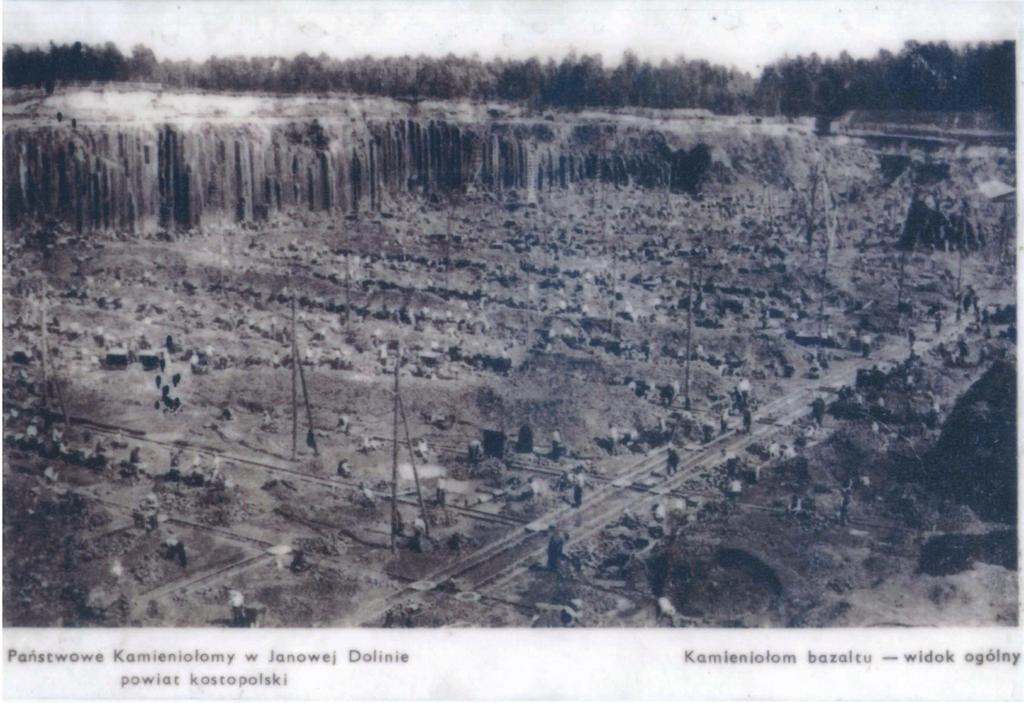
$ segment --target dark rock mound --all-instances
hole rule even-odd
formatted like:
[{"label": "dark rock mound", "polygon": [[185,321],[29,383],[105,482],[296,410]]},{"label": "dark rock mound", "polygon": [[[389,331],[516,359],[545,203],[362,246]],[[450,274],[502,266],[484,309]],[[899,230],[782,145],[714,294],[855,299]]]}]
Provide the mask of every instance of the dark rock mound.
[{"label": "dark rock mound", "polygon": [[998,360],[957,402],[946,420],[939,440],[926,463],[930,468],[926,477],[940,490],[970,507],[983,518],[1016,524],[1017,516],[1016,395],[1016,371],[1013,364]]},{"label": "dark rock mound", "polygon": [[1017,567],[1017,542],[1015,533],[1010,530],[1002,530],[985,534],[950,534],[933,537],[924,546],[921,553],[918,568],[918,572],[934,576],[950,575],[970,569],[973,563],[977,561],[998,565],[1015,571]]}]

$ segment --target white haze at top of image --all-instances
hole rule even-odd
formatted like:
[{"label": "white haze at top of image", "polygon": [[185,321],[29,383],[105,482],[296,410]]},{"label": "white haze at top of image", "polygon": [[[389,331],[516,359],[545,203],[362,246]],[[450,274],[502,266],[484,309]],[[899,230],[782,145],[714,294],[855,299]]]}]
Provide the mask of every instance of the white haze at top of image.
[{"label": "white haze at top of image", "polygon": [[212,2],[150,0],[146,2],[39,0],[4,0],[4,44],[91,43],[115,42],[123,52],[141,42],[154,50],[159,58],[205,60],[208,56],[325,54],[338,58],[372,55],[478,55],[482,58],[558,58],[570,51],[601,54],[607,66],[616,64],[625,50],[632,50],[643,60],[658,61],[678,57],[701,58],[754,73],[782,56],[816,52],[824,58],[845,50],[855,57],[873,56],[879,49],[897,50],[908,40],[960,43],[1012,39],[1020,32],[1016,2],[965,1],[953,2],[626,2],[622,0],[568,0],[564,2],[439,0],[321,1],[274,2],[249,0]]}]

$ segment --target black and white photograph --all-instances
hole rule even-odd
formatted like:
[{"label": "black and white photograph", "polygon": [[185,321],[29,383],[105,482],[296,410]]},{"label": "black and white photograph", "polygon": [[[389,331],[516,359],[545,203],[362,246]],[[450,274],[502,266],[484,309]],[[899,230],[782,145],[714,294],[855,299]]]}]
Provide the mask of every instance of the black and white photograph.
[{"label": "black and white photograph", "polygon": [[1018,628],[1016,3],[316,2],[139,2],[5,0],[3,4],[3,628]]}]

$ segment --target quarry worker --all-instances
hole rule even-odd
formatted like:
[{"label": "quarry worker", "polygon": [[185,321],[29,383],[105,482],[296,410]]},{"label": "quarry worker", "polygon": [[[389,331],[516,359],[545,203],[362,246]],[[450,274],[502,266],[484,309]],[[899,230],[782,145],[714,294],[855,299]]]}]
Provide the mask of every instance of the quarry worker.
[{"label": "quarry worker", "polygon": [[752,386],[749,380],[743,377],[737,384],[736,389],[741,408],[746,407],[749,403],[750,397],[752,390]]},{"label": "quarry worker", "polygon": [[157,527],[157,517],[159,510],[159,499],[155,493],[151,492],[146,495],[143,501],[140,511],[143,517],[145,527],[147,531],[151,531]]},{"label": "quarry worker", "polygon": [[677,472],[680,461],[680,454],[674,446],[670,446],[667,451],[667,471],[668,475],[673,475]]},{"label": "quarry worker", "polygon": [[818,427],[822,427],[823,426],[826,407],[826,403],[822,397],[816,397],[812,404],[812,418]]},{"label": "quarry worker", "polygon": [[843,526],[847,525],[849,521],[849,510],[852,500],[852,485],[846,485],[841,490],[840,523]]},{"label": "quarry worker", "polygon": [[367,435],[363,435],[361,438],[361,442],[360,444],[359,451],[363,453],[368,453],[374,450],[375,448],[373,440]]},{"label": "quarry worker", "polygon": [[676,623],[677,610],[667,597],[663,596],[657,599],[657,613],[656,622],[659,623],[667,619],[673,627]]},{"label": "quarry worker", "polygon": [[564,451],[564,447],[559,430],[555,430],[552,434],[552,438],[551,457],[557,461],[562,455]]},{"label": "quarry worker", "polygon": [[365,482],[360,481],[358,487],[360,491],[360,496],[364,504],[370,507],[374,506],[376,503],[376,498],[372,491],[366,486]]},{"label": "quarry worker", "polygon": [[234,590],[229,590],[229,606],[231,610],[231,621],[233,627],[248,627],[250,624],[246,615],[244,604],[244,596],[240,591]]},{"label": "quarry worker", "polygon": [[336,472],[339,477],[345,478],[349,478],[351,475],[351,465],[348,459],[343,458],[338,461]]},{"label": "quarry worker", "polygon": [[752,426],[752,416],[751,412],[749,408],[744,408],[742,413],[743,417],[744,432],[748,434],[751,432]]},{"label": "quarry worker", "polygon": [[414,521],[413,526],[413,535],[410,541],[410,548],[417,553],[422,553],[424,550],[424,543],[426,527],[425,523],[421,517],[417,517]]},{"label": "quarry worker", "polygon": [[546,568],[550,571],[557,572],[559,563],[563,557],[563,551],[567,537],[557,531],[554,525],[550,525],[548,531],[547,558]]},{"label": "quarry worker", "polygon": [[969,354],[969,349],[964,338],[962,336],[957,340],[958,360],[958,365],[965,365]]},{"label": "quarry worker", "polygon": [[428,447],[427,443],[424,438],[419,438],[416,443],[415,452],[418,457],[425,460],[428,452]]},{"label": "quarry worker", "polygon": [[182,568],[187,568],[187,557],[184,544],[180,539],[175,536],[171,536],[164,541],[165,554],[166,558],[177,561]]},{"label": "quarry worker", "polygon": [[341,430],[343,434],[348,435],[350,431],[350,417],[346,414],[342,414],[339,418],[337,426],[337,429]]},{"label": "quarry worker", "polygon": [[482,443],[478,440],[473,440],[469,445],[468,452],[468,456],[470,463],[476,465],[481,461],[482,455]]},{"label": "quarry worker", "polygon": [[447,497],[447,486],[445,478],[438,478],[435,496],[437,505],[443,510],[446,511]]},{"label": "quarry worker", "polygon": [[582,506],[585,483],[585,478],[582,466],[577,466],[574,470],[572,478],[573,503],[573,507],[578,508]]},{"label": "quarry worker", "polygon": [[728,408],[724,408],[721,413],[720,418],[720,434],[724,435],[728,431],[729,427],[728,421],[729,413]]},{"label": "quarry worker", "polygon": [[306,561],[304,549],[295,549],[293,552],[293,557],[288,569],[295,573],[300,573],[308,570],[311,568],[310,564]]}]

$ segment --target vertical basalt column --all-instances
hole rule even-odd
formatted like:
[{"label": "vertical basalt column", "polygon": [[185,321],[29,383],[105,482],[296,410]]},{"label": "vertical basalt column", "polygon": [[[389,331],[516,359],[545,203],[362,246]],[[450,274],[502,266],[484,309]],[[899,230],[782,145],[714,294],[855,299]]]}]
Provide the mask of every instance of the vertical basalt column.
[{"label": "vertical basalt column", "polygon": [[246,215],[247,219],[253,220],[257,219],[257,213],[265,209],[265,203],[262,198],[262,192],[257,186],[260,181],[262,159],[257,157],[257,148],[261,158],[263,153],[262,144],[252,135],[248,135],[248,177],[245,184],[245,191],[249,205]]},{"label": "vertical basalt column", "polygon": [[246,216],[246,205],[243,186],[243,174],[241,144],[237,139],[234,143],[234,198],[235,220],[238,222],[244,221]]},{"label": "vertical basalt column", "polygon": [[377,176],[375,151],[375,141],[372,136],[368,139],[367,148],[367,177],[369,197],[369,209],[376,212],[379,208],[377,186]]},{"label": "vertical basalt column", "polygon": [[331,210],[333,201],[331,190],[332,180],[330,176],[330,170],[329,157],[328,153],[324,151],[320,151],[317,155],[319,163],[320,173],[319,181],[322,189],[322,202],[321,209],[327,211]]},{"label": "vertical basalt column", "polygon": [[497,190],[501,190],[502,186],[502,142],[497,134],[490,138],[490,186]]},{"label": "vertical basalt column", "polygon": [[354,214],[358,214],[360,207],[360,203],[362,196],[362,175],[363,169],[357,149],[353,148],[350,166],[351,200],[351,209]]}]

